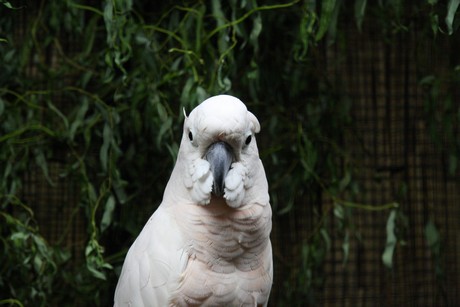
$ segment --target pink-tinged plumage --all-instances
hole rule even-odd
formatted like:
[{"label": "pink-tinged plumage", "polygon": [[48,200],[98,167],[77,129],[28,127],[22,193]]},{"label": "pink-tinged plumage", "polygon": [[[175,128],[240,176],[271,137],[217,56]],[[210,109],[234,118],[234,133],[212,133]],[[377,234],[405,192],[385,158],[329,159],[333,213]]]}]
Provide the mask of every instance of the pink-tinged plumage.
[{"label": "pink-tinged plumage", "polygon": [[[255,135],[260,129],[259,122],[240,100],[227,94],[210,98],[195,108],[185,120],[183,135],[177,161],[165,191],[162,203],[149,220],[127,254],[115,294],[115,306],[267,306],[273,278],[272,252],[269,237],[271,229],[271,212],[268,193],[268,186],[263,166],[259,158]],[[233,162],[224,179],[224,193],[221,197],[213,194],[213,174],[208,161],[203,157],[212,143],[224,141],[232,148]]]}]

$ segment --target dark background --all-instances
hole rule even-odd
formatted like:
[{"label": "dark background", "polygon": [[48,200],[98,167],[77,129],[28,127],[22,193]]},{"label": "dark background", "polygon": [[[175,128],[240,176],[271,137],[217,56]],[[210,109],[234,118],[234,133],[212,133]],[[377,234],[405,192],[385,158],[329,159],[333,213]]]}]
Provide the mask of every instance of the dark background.
[{"label": "dark background", "polygon": [[455,306],[459,300],[460,180],[459,166],[460,76],[458,1],[297,1],[281,3],[231,0],[224,4],[218,1],[42,1],[2,1],[0,5],[0,233],[0,303],[14,306],[110,306],[121,265],[128,248],[160,201],[177,153],[183,121],[182,107],[188,111],[211,94],[228,93],[241,98],[262,123],[257,145],[269,180],[273,219],[272,243],[274,248],[275,277],[270,306]]}]

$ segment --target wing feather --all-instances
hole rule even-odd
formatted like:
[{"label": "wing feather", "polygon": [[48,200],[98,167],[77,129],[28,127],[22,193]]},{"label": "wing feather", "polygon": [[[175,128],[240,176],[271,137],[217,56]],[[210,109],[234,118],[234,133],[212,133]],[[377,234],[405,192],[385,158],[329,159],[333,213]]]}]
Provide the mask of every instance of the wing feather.
[{"label": "wing feather", "polygon": [[176,280],[185,266],[188,257],[184,256],[183,243],[183,239],[179,231],[180,227],[178,226],[174,216],[170,214],[169,210],[160,206],[151,217],[131,247],[126,257],[115,293],[115,307],[119,302],[121,306],[167,306],[169,297]]}]

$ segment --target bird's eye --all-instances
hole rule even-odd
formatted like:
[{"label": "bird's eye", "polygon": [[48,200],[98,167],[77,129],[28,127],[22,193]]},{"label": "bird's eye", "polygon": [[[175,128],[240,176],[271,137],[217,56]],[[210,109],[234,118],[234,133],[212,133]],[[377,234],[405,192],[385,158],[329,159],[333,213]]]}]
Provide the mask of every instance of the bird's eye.
[{"label": "bird's eye", "polygon": [[188,136],[191,142],[192,140],[193,142],[193,135],[191,131],[190,130]]},{"label": "bird's eye", "polygon": [[246,139],[245,144],[248,145],[249,145],[252,139],[252,137],[250,134]]}]

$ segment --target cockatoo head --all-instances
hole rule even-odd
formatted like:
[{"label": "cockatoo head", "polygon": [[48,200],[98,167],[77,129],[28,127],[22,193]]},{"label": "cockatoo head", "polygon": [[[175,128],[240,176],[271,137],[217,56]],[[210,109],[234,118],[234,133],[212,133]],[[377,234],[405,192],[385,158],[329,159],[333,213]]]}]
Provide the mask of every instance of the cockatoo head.
[{"label": "cockatoo head", "polygon": [[[255,136],[260,131],[260,125],[257,119],[238,98],[227,95],[219,95],[207,99],[195,108],[185,119],[180,151],[180,155],[185,158],[192,167],[190,171],[191,177],[204,182],[206,178],[206,169],[209,165],[209,173],[212,177],[212,193],[216,196],[223,196],[228,199],[227,195],[226,182],[233,189],[232,182],[240,180],[227,178],[231,169],[239,168],[241,180],[244,181],[247,174],[247,168],[251,167],[251,163],[259,160]],[[201,163],[206,160],[209,164]],[[228,190],[229,198],[231,193]]]}]

